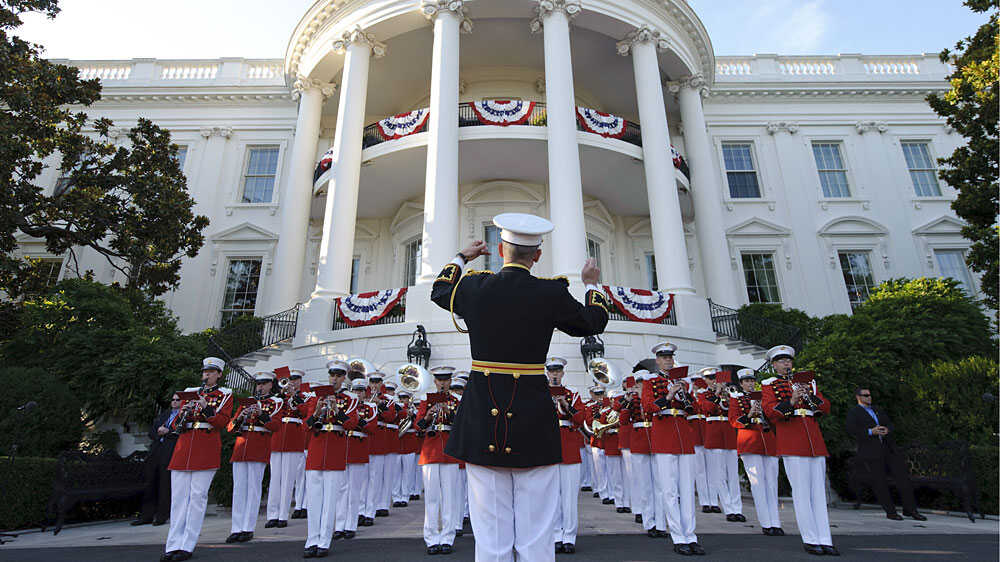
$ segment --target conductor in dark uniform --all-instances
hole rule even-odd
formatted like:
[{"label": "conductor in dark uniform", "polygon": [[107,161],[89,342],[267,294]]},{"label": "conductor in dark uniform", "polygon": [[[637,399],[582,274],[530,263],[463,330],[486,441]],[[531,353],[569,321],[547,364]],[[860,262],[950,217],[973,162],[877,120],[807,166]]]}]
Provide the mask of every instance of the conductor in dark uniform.
[{"label": "conductor in dark uniform", "polygon": [[432,288],[432,301],[463,319],[468,327],[472,360],[471,374],[444,452],[467,463],[471,518],[476,540],[476,560],[512,560],[515,552],[520,560],[553,560],[552,531],[559,487],[558,466],[562,458],[557,416],[548,386],[544,365],[554,328],[575,338],[602,333],[608,321],[608,301],[598,286],[599,270],[591,259],[584,264],[581,276],[586,287],[585,304],[571,296],[567,279],[542,279],[531,275],[531,267],[540,259],[542,235],[554,230],[550,221],[532,215],[508,213],[496,216],[494,222],[501,230],[499,252],[505,264],[498,273],[469,271],[463,276],[466,263],[489,252],[482,240],[473,243],[442,269]]}]

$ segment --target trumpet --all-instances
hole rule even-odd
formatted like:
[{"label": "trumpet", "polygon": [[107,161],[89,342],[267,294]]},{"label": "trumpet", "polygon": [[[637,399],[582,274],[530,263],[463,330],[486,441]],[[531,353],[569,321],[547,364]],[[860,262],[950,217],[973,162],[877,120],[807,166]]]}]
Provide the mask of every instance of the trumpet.
[{"label": "trumpet", "polygon": [[[174,435],[179,435],[187,430],[186,426],[189,418],[193,415],[197,415],[200,411],[201,408],[199,404],[195,402],[187,402],[182,408],[180,412],[175,418],[171,431]],[[202,395],[207,387],[207,384],[203,382],[197,391],[199,395]]]},{"label": "trumpet", "polygon": [[603,437],[609,430],[618,428],[620,424],[620,417],[617,411],[610,408],[605,408],[601,410],[601,414],[606,414],[607,422],[600,422],[599,420],[595,420],[591,425],[591,429],[595,436],[599,438]]},{"label": "trumpet", "polygon": [[240,428],[252,418],[254,418],[259,415],[261,409],[260,400],[264,397],[260,394],[254,394],[253,397],[257,402],[257,403],[244,408],[233,422],[232,426],[236,428]]},{"label": "trumpet", "polygon": [[691,397],[688,392],[686,386],[687,386],[683,381],[678,383],[679,388],[675,394],[674,399],[681,402],[683,409],[690,410],[694,407]]},{"label": "trumpet", "polygon": [[749,418],[759,417],[761,420],[761,429],[766,432],[771,430],[771,425],[767,418],[764,414],[762,408],[762,404],[760,400],[750,399],[750,405]]},{"label": "trumpet", "polygon": [[339,407],[333,394],[323,398],[323,399],[312,417],[313,422],[312,425],[315,431],[321,429],[328,417],[332,414],[337,414],[339,411]]},{"label": "trumpet", "polygon": [[815,411],[820,409],[820,405],[815,402],[813,393],[814,389],[808,384],[804,383],[792,382],[793,391],[798,389],[802,394],[800,401],[808,408]]}]

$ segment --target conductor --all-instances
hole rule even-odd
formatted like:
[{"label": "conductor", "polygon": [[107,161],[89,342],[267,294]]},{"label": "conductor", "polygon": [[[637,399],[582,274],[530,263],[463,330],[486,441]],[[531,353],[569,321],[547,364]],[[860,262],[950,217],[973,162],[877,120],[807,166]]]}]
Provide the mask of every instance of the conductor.
[{"label": "conductor", "polygon": [[463,318],[468,327],[472,361],[471,374],[444,452],[467,463],[471,520],[476,540],[476,560],[513,560],[515,551],[520,560],[553,560],[552,531],[559,487],[558,466],[562,458],[557,416],[549,390],[544,365],[554,328],[576,338],[602,333],[608,321],[608,301],[597,285],[600,273],[593,260],[587,260],[580,274],[587,289],[583,305],[570,294],[566,278],[545,279],[532,276],[531,268],[541,257],[542,236],[555,228],[548,220],[528,214],[507,213],[496,216],[493,223],[501,229],[498,250],[504,264],[499,272],[462,271],[468,262],[490,252],[483,241],[474,242],[443,268],[433,286],[431,298],[439,306]]}]

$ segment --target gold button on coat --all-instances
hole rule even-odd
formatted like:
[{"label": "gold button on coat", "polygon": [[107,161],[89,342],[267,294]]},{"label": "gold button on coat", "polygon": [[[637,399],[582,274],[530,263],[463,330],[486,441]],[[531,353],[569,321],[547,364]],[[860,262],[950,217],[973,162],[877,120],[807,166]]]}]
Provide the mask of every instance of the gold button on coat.
[{"label": "gold button on coat", "polygon": [[488,447],[489,452],[491,452],[491,453],[496,451],[496,449],[495,445],[491,444]]}]

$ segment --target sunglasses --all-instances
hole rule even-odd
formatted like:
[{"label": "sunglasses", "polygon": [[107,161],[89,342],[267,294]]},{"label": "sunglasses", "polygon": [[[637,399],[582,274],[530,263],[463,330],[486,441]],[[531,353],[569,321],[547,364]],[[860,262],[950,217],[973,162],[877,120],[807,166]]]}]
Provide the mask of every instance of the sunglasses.
[{"label": "sunglasses", "polygon": [[857,396],[864,397],[869,397],[872,395],[870,394],[860,394]]}]

